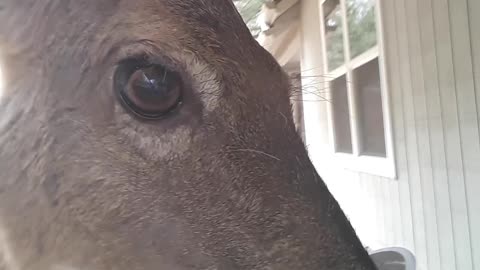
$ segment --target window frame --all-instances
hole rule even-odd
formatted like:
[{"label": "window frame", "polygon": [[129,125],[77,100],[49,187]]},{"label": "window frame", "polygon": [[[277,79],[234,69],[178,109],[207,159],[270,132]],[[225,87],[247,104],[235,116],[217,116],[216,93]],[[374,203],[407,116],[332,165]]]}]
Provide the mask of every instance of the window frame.
[{"label": "window frame", "polygon": [[348,26],[346,6],[346,0],[339,0],[340,8],[342,16],[342,32],[345,60],[344,64],[330,72],[328,68],[327,45],[325,31],[325,18],[323,8],[326,0],[319,0],[320,36],[322,51],[322,65],[326,73],[325,78],[327,78],[326,85],[327,88],[326,95],[327,100],[331,100],[330,80],[336,79],[345,74],[347,81],[352,81],[355,69],[378,57],[384,127],[385,145],[386,155],[384,157],[360,155],[360,147],[359,120],[355,112],[358,112],[355,86],[351,83],[347,83],[349,114],[352,144],[352,153],[346,153],[336,152],[335,134],[332,103],[327,101],[327,109],[329,140],[333,161],[348,170],[394,179],[397,179],[393,141],[393,137],[391,107],[386,74],[386,68],[383,27],[382,8],[380,0],[375,0],[375,15],[377,38],[377,44],[353,59],[350,56],[350,44],[348,32]]}]

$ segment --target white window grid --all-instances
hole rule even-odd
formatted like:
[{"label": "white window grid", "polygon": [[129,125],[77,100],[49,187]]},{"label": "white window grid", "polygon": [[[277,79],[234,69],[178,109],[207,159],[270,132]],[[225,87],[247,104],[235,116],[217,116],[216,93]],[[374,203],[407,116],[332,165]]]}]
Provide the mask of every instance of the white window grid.
[{"label": "white window grid", "polygon": [[[383,23],[380,0],[375,0],[375,8],[377,39],[377,44],[371,48],[352,59],[350,53],[350,44],[348,32],[347,14],[346,7],[346,0],[340,0],[340,5],[342,17],[342,28],[343,44],[345,56],[344,64],[332,71],[328,71],[327,49],[323,3],[327,0],[319,0],[320,23],[323,60],[324,70],[329,72],[325,76],[327,81],[333,80],[345,75],[348,82],[353,82],[353,71],[357,68],[377,58],[379,63],[380,79],[385,139],[385,148],[386,152],[385,157],[362,155],[360,152],[360,138],[358,122],[357,107],[358,102],[351,102],[356,100],[356,91],[354,83],[347,83],[349,113],[352,147],[352,153],[342,153],[336,151],[335,142],[333,111],[331,102],[327,102],[329,134],[330,144],[334,162],[349,170],[395,179],[397,177],[396,172],[393,142],[393,136],[389,94],[386,76],[386,64],[384,52],[384,46]],[[330,88],[326,94],[327,100],[331,100]]]}]

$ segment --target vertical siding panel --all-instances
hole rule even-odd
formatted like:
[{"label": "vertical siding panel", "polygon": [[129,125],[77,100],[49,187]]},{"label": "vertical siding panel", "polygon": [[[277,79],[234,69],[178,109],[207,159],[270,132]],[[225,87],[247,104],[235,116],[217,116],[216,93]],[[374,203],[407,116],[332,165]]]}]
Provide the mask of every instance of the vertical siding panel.
[{"label": "vertical siding panel", "polygon": [[392,182],[390,185],[392,205],[393,205],[391,210],[393,215],[393,220],[392,218],[394,233],[394,237],[392,245],[395,246],[404,246],[405,244],[402,238],[402,228],[400,204],[399,193],[399,187],[398,182]]},{"label": "vertical siding panel", "polygon": [[380,221],[381,217],[381,214],[380,214],[382,206],[375,203],[378,201],[378,186],[374,183],[376,182],[372,182],[371,176],[367,174],[366,174],[364,175],[368,182],[371,190],[371,195],[373,199],[371,202],[372,205],[376,205],[374,207],[374,221],[375,221],[374,225],[376,229],[376,242],[377,244],[381,244],[381,239],[383,235],[384,229],[384,228],[379,227],[381,223]]},{"label": "vertical siding panel", "polygon": [[430,264],[431,269],[455,270],[454,244],[453,240],[449,190],[448,189],[448,178],[446,170],[446,164],[444,142],[444,137],[440,99],[438,88],[438,79],[434,33],[433,18],[431,0],[422,0],[418,2],[418,13],[420,32],[421,49],[422,53],[420,57],[423,66],[425,99],[424,100],[426,108],[428,128],[427,130],[430,144],[430,155],[431,168],[429,168],[429,177],[423,179],[426,183],[424,191],[428,189],[431,196],[427,199],[431,200],[429,205],[425,205],[428,212],[435,220],[435,224],[425,224],[430,232],[429,243],[433,238],[435,243],[430,246],[429,255],[429,261],[438,263],[436,265]]},{"label": "vertical siding panel", "polygon": [[379,217],[378,222],[379,226],[382,226],[381,232],[379,236],[379,241],[383,247],[384,246],[387,245],[387,240],[386,242],[387,237],[388,229],[386,225],[386,212],[387,204],[384,200],[384,195],[383,182],[378,180],[380,179],[377,177],[373,178],[373,176],[371,180],[375,185],[376,187],[377,197],[376,195],[377,201],[381,201],[383,202],[381,206],[380,208],[379,206]]},{"label": "vertical siding panel", "polygon": [[361,183],[361,189],[363,194],[364,194],[360,200],[363,202],[365,209],[362,213],[363,218],[362,219],[363,223],[362,228],[361,235],[359,235],[364,243],[364,245],[372,249],[378,248],[376,241],[378,237],[378,232],[376,227],[376,223],[375,208],[376,210],[375,200],[373,192],[373,187],[371,182],[369,178],[362,174],[359,174],[359,180]]},{"label": "vertical siding panel", "polygon": [[369,176],[361,173],[359,175],[359,179],[361,182],[363,193],[363,197],[359,200],[363,201],[365,209],[369,209],[362,213],[363,217],[359,217],[364,221],[363,227],[363,231],[364,235],[372,240],[367,244],[372,248],[379,248],[378,243],[378,236],[379,232],[376,227],[376,210],[377,206],[375,197],[373,193],[373,185]]},{"label": "vertical siding panel", "polygon": [[379,244],[383,244],[383,237],[385,228],[381,227],[382,221],[381,213],[383,205],[380,205],[375,202],[379,202],[379,189],[377,184],[373,181],[372,182],[372,177],[366,173],[365,177],[367,180],[371,188],[371,196],[373,196],[373,200],[371,202],[372,205],[374,205],[374,211],[375,221],[374,225],[376,229],[376,243]]},{"label": "vertical siding panel", "polygon": [[387,222],[388,217],[389,205],[385,197],[385,185],[387,182],[382,180],[384,179],[379,177],[375,177],[374,182],[377,185],[378,189],[378,199],[383,202],[383,204],[381,208],[381,214],[380,223],[383,228],[382,241],[382,245],[387,246],[389,245],[389,228]]},{"label": "vertical siding panel", "polygon": [[384,205],[379,205],[378,202],[380,198],[379,197],[379,185],[374,181],[372,181],[372,176],[371,176],[367,174],[366,177],[367,178],[369,183],[372,187],[374,198],[375,199],[371,201],[372,206],[373,204],[375,208],[375,224],[377,237],[376,238],[376,243],[381,245],[385,245],[384,244],[383,240],[385,232],[385,227],[382,226],[383,219],[382,216],[382,209]]},{"label": "vertical siding panel", "polygon": [[382,222],[385,229],[384,234],[383,241],[384,245],[389,246],[391,245],[391,239],[393,235],[393,233],[391,227],[391,217],[390,213],[391,209],[391,203],[389,199],[388,180],[380,177],[376,179],[378,185],[379,184],[380,185],[381,199],[384,203],[382,214],[383,218]]},{"label": "vertical siding panel", "polygon": [[402,91],[405,84],[400,73],[401,71],[399,65],[401,61],[402,57],[399,46],[400,39],[397,35],[401,30],[398,26],[397,21],[401,21],[396,13],[398,0],[386,0],[380,2],[383,13],[385,48],[385,56],[387,71],[387,75],[388,85],[391,96],[391,101],[393,120],[393,128],[395,136],[395,149],[398,180],[398,201],[400,213],[400,222],[399,222],[402,244],[413,252],[415,252],[414,238],[412,216],[412,210],[408,177],[408,165],[406,143],[406,127],[403,108],[404,108],[403,95]]},{"label": "vertical siding panel", "polygon": [[372,229],[372,233],[375,234],[375,243],[374,241],[375,248],[379,248],[379,245],[381,245],[380,236],[382,235],[381,228],[377,227],[379,223],[379,209],[377,201],[376,189],[376,185],[371,181],[371,177],[367,174],[363,174],[363,178],[364,178],[368,186],[369,190],[369,195],[370,197],[369,204],[371,208],[371,214],[373,218]]},{"label": "vertical siding panel", "polygon": [[[368,216],[368,212],[371,210],[367,207],[369,207],[368,202],[366,199],[368,195],[365,188],[362,176],[363,175],[359,174],[357,176],[358,185],[358,189],[357,192],[359,195],[359,201],[360,199],[362,209],[365,209],[362,211],[357,211],[356,215],[355,215],[360,225],[358,228],[355,228],[359,237],[362,237],[365,235],[368,235],[369,231],[368,232],[369,223]],[[366,243],[364,243],[364,247],[365,246],[369,245]],[[362,238],[360,239],[363,240]]]},{"label": "vertical siding panel", "polygon": [[437,63],[440,95],[440,100],[442,108],[442,117],[444,130],[448,180],[448,184],[450,193],[450,206],[452,214],[452,220],[455,250],[456,270],[467,270],[472,269],[471,260],[470,240],[469,227],[467,215],[467,207],[465,199],[465,190],[461,148],[460,131],[458,116],[457,96],[455,90],[455,80],[453,67],[452,42],[450,23],[450,16],[448,6],[448,0],[434,0],[432,3],[434,18]]},{"label": "vertical siding panel", "polygon": [[392,200],[393,196],[392,197],[390,186],[391,188],[391,180],[385,179],[386,178],[381,178],[379,179],[383,186],[383,201],[385,202],[384,213],[384,222],[386,230],[386,237],[385,241],[386,245],[391,246],[393,245],[395,236],[395,229],[393,223],[393,204]]},{"label": "vertical siding panel", "polygon": [[[420,32],[420,17],[430,19],[424,14],[420,14],[418,9],[419,5],[419,0],[408,0],[406,5],[407,15],[407,29],[409,37],[410,65],[412,84],[412,93],[415,122],[415,128],[417,135],[417,149],[420,173],[420,195],[423,205],[423,214],[425,230],[427,259],[426,264],[429,269],[440,269],[440,259],[438,241],[437,222],[435,212],[435,200],[432,175],[432,162],[430,146],[429,119],[426,106],[425,87],[425,80],[422,68],[422,57],[425,53],[422,49],[422,44],[423,40]],[[424,4],[426,0],[420,0]]]},{"label": "vertical siding panel", "polygon": [[341,191],[346,194],[345,200],[345,204],[348,204],[347,208],[351,215],[351,222],[354,223],[355,229],[361,233],[364,226],[364,220],[360,217],[362,213],[362,209],[365,209],[365,203],[362,199],[364,195],[361,193],[361,189],[359,185],[359,177],[358,173],[354,172],[349,172],[349,176],[348,183],[342,188],[345,190]]},{"label": "vertical siding panel", "polygon": [[[470,20],[469,26],[471,41],[471,47],[473,66],[473,72],[475,87],[477,111],[477,132],[480,133],[480,32],[478,28],[480,25],[480,1],[476,0],[468,0],[469,21]],[[469,196],[470,218],[472,233],[472,251],[474,263],[474,269],[479,270],[480,268],[480,204],[479,197],[474,194],[480,194],[480,188],[479,183],[480,176],[478,172],[478,164],[477,167],[477,172],[476,180],[472,179],[474,187],[470,182],[467,188],[472,189]],[[480,153],[474,162],[480,163]],[[478,136],[478,140],[480,141],[480,136]]]},{"label": "vertical siding panel", "polygon": [[477,126],[480,133],[480,31],[478,31],[478,27],[480,24],[480,16],[478,16],[480,13],[480,1],[476,0],[468,0],[469,22],[470,27],[469,28],[470,30],[472,57],[474,69],[474,77],[476,96],[477,112],[477,116],[479,120]]},{"label": "vertical siding panel", "polygon": [[381,187],[381,199],[384,203],[382,214],[383,216],[383,225],[385,229],[383,243],[388,246],[391,245],[391,239],[393,235],[393,232],[391,226],[391,214],[390,216],[391,203],[388,198],[389,198],[388,181],[382,178],[377,179],[377,183],[379,183]]},{"label": "vertical siding panel", "polygon": [[381,228],[377,227],[379,223],[379,209],[377,201],[376,189],[376,185],[371,181],[371,177],[367,174],[363,174],[363,178],[364,178],[368,186],[370,199],[369,201],[369,205],[371,208],[371,214],[373,218],[372,227],[372,236],[374,233],[375,237],[374,242],[371,244],[377,249],[379,248],[381,244],[380,237],[382,235],[381,230]]},{"label": "vertical siding panel", "polygon": [[[362,213],[364,222],[362,226],[360,233],[359,231],[359,236],[363,238],[371,238],[371,237],[373,231],[371,227],[372,218],[371,211],[374,211],[371,208],[370,202],[371,198],[368,187],[368,183],[365,180],[362,174],[359,174],[360,189],[363,196],[362,200],[365,208],[365,211]],[[371,243],[369,243],[365,242],[364,245],[370,247]]]},{"label": "vertical siding panel", "polygon": [[473,269],[479,269],[480,265],[474,265],[480,259],[477,254],[480,252],[480,233],[479,229],[480,221],[477,213],[473,212],[479,208],[480,200],[478,193],[480,190],[480,149],[477,108],[474,86],[472,55],[471,54],[472,50],[470,42],[470,34],[468,18],[468,6],[466,0],[450,0],[449,4],[453,52],[454,60],[454,71],[456,83],[457,102],[458,103],[462,152],[465,180],[467,207],[467,212],[469,220],[470,238],[470,246],[473,257],[472,259]]},{"label": "vertical siding panel", "polygon": [[413,0],[396,0],[397,19],[399,19],[397,23],[400,52],[400,59],[404,59],[400,63],[401,73],[404,84],[402,89],[403,93],[405,125],[408,166],[408,174],[412,212],[413,225],[414,229],[415,251],[418,262],[419,269],[424,270],[428,270],[427,246],[425,232],[425,223],[423,211],[424,205],[423,205],[420,169],[419,167],[415,112],[413,97],[413,86],[412,84],[409,41],[410,37],[407,27],[409,18],[406,8],[408,2]]}]

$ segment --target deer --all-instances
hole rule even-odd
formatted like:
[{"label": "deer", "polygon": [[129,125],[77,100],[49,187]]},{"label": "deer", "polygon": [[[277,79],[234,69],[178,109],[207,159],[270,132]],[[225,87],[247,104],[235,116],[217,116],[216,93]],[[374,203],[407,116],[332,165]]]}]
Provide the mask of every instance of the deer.
[{"label": "deer", "polygon": [[311,162],[304,144],[296,131],[291,111],[291,84],[289,78],[273,57],[255,41],[230,0],[1,0],[0,5],[0,56],[4,85],[0,108],[0,270],[364,270],[376,269],[348,219]]}]

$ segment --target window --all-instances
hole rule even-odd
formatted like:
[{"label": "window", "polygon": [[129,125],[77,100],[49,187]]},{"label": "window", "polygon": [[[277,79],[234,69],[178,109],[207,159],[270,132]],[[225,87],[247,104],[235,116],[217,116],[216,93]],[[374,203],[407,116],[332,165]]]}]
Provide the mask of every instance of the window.
[{"label": "window", "polygon": [[395,177],[388,102],[381,48],[381,25],[379,25],[378,6],[379,0],[322,0],[320,5],[323,49],[324,49],[324,67],[328,74],[329,88],[329,109],[332,144],[335,156],[339,158],[338,163],[347,168],[388,177]]}]

